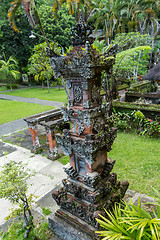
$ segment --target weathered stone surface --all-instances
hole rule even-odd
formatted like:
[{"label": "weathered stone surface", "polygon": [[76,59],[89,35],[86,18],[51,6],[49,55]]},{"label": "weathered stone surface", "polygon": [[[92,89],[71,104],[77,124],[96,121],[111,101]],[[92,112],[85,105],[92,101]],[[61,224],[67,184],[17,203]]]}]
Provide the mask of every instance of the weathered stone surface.
[{"label": "weathered stone surface", "polygon": [[[110,150],[117,133],[117,129],[109,127],[108,121],[111,110],[111,102],[103,105],[100,97],[101,77],[102,70],[106,70],[108,77],[112,72],[112,68],[115,58],[106,56],[106,58],[93,49],[89,42],[86,42],[87,36],[85,36],[86,32],[86,25],[81,21],[76,27],[76,32],[73,38],[77,42],[74,47],[67,56],[56,58],[54,55],[51,59],[51,63],[57,76],[62,75],[65,79],[67,83],[67,88],[69,92],[69,103],[67,108],[62,108],[63,117],[65,121],[70,121],[72,125],[70,129],[64,129],[62,134],[56,134],[56,142],[62,147],[66,155],[70,156],[70,164],[64,168],[69,178],[63,180],[63,187],[54,189],[52,196],[61,208],[56,213],[56,215],[71,224],[76,219],[75,223],[79,226],[79,221],[83,221],[82,230],[88,224],[98,230],[99,226],[96,220],[100,214],[105,215],[104,207],[107,211],[112,208],[115,202],[119,202],[124,195],[128,187],[128,182],[118,182],[116,173],[111,173],[115,161],[107,158],[107,154]],[[85,44],[85,46],[79,45],[81,43]],[[73,217],[69,218],[72,213]]]},{"label": "weathered stone surface", "polygon": [[[80,220],[73,216],[72,220],[68,221],[70,222],[68,223],[64,220],[58,216],[58,217],[53,214],[49,217],[48,222],[49,220],[49,228],[55,231],[53,232],[62,240],[89,240],[98,239],[94,232],[96,230],[92,228],[84,222],[80,221]],[[66,213],[67,215],[68,217],[68,213]],[[78,223],[80,223],[79,225],[78,227]],[[84,227],[85,225],[86,227],[85,229]],[[74,222],[73,220],[74,218]],[[85,231],[86,228],[86,232]]]}]

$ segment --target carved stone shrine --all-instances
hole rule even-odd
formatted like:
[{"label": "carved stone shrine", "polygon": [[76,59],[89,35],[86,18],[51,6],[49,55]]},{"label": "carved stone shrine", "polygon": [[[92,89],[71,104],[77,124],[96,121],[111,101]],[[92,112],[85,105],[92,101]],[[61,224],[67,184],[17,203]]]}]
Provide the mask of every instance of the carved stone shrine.
[{"label": "carved stone shrine", "polygon": [[[107,154],[111,149],[113,142],[116,137],[116,129],[109,127],[108,121],[111,110],[111,101],[102,106],[100,94],[101,86],[101,74],[104,69],[108,75],[112,75],[112,67],[115,60],[113,56],[106,55],[101,55],[92,47],[91,42],[87,34],[88,32],[86,23],[80,21],[73,30],[72,43],[74,47],[67,56],[50,57],[51,64],[57,77],[61,75],[64,77],[70,98],[67,108],[63,107],[62,110],[64,121],[71,123],[71,129],[63,129],[63,134],[57,134],[56,137],[57,144],[63,148],[65,154],[69,156],[70,162],[64,169],[69,178],[62,180],[63,187],[54,189],[52,196],[60,207],[60,209],[56,211],[55,216],[70,224],[88,234],[88,239],[96,239],[97,237],[94,231],[100,227],[96,220],[100,214],[105,215],[104,207],[107,211],[113,207],[114,203],[120,201],[123,197],[128,187],[128,182],[118,182],[116,173],[111,173],[115,161],[108,158]],[[53,219],[49,219],[50,228],[58,228]],[[63,239],[81,239],[86,238],[69,238],[60,236]],[[107,54],[111,54],[110,49]]]}]

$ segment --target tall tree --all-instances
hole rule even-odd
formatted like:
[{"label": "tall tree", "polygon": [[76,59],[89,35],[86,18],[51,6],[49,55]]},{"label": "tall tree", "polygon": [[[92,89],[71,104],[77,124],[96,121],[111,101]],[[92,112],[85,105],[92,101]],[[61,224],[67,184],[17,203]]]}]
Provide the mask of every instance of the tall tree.
[{"label": "tall tree", "polygon": [[124,13],[125,15],[126,8],[127,6],[126,1],[122,0],[97,0],[93,0],[91,5],[93,10],[91,12],[89,19],[89,21],[94,21],[95,19],[95,24],[96,30],[100,27],[104,26],[103,27],[105,32],[106,38],[106,42],[109,44],[114,34],[121,25],[123,17]]},{"label": "tall tree", "polygon": [[[0,43],[0,51],[1,53],[5,53],[7,59],[11,56],[18,60],[20,68],[20,71],[22,71],[22,67],[26,67],[29,58],[31,54],[31,49],[33,48],[34,44],[38,44],[38,39],[31,40],[29,37],[30,34],[32,29],[30,25],[28,23],[26,18],[23,13],[21,9],[20,8],[17,12],[16,21],[17,26],[19,30],[19,32],[14,31],[14,30],[9,24],[7,19],[5,19],[1,25]],[[2,57],[3,59],[3,54]]]},{"label": "tall tree", "polygon": [[[39,14],[42,24],[44,30],[48,39],[52,40],[53,38],[53,41],[57,42],[65,48],[66,47],[68,48],[70,44],[70,41],[71,29],[74,25],[75,24],[75,20],[74,16],[70,15],[67,10],[65,5],[63,5],[61,9],[57,11],[57,17],[55,18],[52,10],[52,6],[46,5],[47,4],[42,4],[39,8],[38,10]],[[35,32],[41,33],[37,25],[35,29],[37,31]]]}]

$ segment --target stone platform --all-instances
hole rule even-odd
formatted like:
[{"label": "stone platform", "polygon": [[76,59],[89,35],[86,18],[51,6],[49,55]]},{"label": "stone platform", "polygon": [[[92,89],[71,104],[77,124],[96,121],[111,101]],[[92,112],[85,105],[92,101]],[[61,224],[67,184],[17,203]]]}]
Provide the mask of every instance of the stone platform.
[{"label": "stone platform", "polygon": [[85,222],[81,220],[75,216],[63,210],[59,210],[54,214],[50,215],[48,219],[49,224],[49,228],[53,230],[56,235],[62,240],[94,240],[92,239],[99,240],[98,235],[95,234],[96,229],[91,226]]}]

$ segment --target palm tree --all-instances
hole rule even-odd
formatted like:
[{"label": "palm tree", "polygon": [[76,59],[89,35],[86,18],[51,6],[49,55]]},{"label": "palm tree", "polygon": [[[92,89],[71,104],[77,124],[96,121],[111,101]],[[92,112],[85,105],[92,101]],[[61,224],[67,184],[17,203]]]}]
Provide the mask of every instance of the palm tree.
[{"label": "palm tree", "polygon": [[10,84],[10,88],[12,92],[12,79],[17,79],[15,80],[19,79],[20,75],[20,72],[16,69],[18,68],[18,64],[16,60],[11,56],[8,60],[8,62],[5,58],[5,60],[0,60],[0,72],[5,79],[9,80]]},{"label": "palm tree", "polygon": [[19,31],[18,30],[16,26],[15,21],[16,12],[21,5],[22,5],[25,12],[27,16],[32,27],[36,26],[35,25],[35,23],[31,13],[31,5],[32,3],[34,7],[35,5],[34,0],[16,0],[11,3],[11,6],[8,12],[8,17],[10,22],[12,26],[15,31]]},{"label": "palm tree", "polygon": [[128,20],[128,22],[133,24],[136,23],[137,29],[141,34],[145,34],[146,33],[150,35],[151,37],[155,37],[158,33],[159,29],[159,23],[157,19],[155,5],[154,1],[155,2],[158,4],[159,1],[146,0],[127,0],[128,7],[127,8],[127,13],[126,17]]},{"label": "palm tree", "polygon": [[104,26],[106,37],[106,41],[109,45],[111,38],[112,38],[115,31],[115,34],[117,30],[121,25],[123,20],[123,16],[127,7],[126,1],[122,0],[93,0],[91,6],[93,10],[91,12],[89,17],[89,21],[91,21],[95,20],[95,23],[96,31],[100,25],[103,26]]},{"label": "palm tree", "polygon": [[36,19],[36,21],[40,28],[41,32],[44,37],[48,47],[50,48],[50,45],[43,29],[41,21],[35,4],[34,0],[15,0],[15,1],[11,3],[11,6],[8,12],[8,16],[10,23],[15,31],[19,31],[18,30],[15,23],[15,19],[16,13],[19,7],[22,5],[24,11],[28,18],[29,22],[33,28],[35,26],[35,22],[31,13],[31,5],[33,5],[34,13],[34,15]]}]

